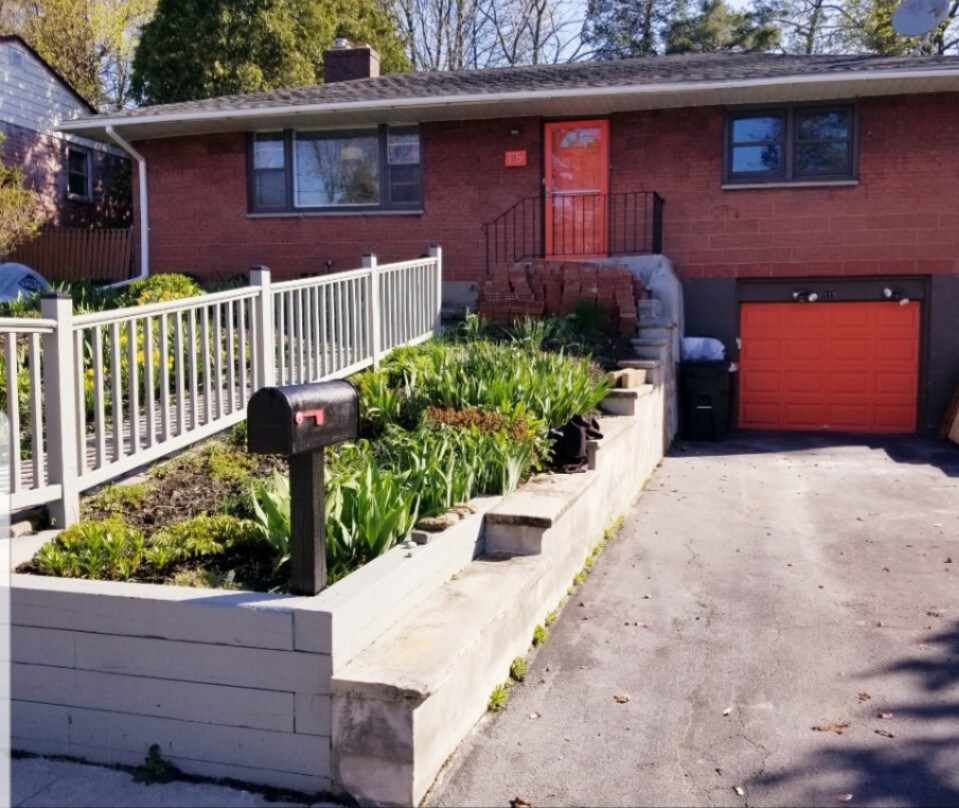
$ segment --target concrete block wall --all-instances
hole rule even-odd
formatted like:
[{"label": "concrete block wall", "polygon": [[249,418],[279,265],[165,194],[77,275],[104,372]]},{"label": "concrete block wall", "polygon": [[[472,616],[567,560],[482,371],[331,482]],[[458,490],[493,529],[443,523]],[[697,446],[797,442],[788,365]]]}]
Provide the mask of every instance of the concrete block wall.
[{"label": "concrete block wall", "polygon": [[480,497],[471,502],[476,512],[443,533],[441,539],[412,551],[399,546],[313,598],[16,575],[12,576],[12,748],[42,754],[68,755],[106,763],[141,764],[152,744],[158,744],[163,758],[186,772],[241,780],[311,793],[334,789],[331,768],[331,676],[472,561],[481,551],[484,514],[503,497]]},{"label": "concrete block wall", "polygon": [[14,575],[12,591],[12,748],[44,754],[68,755],[108,763],[140,764],[151,744],[157,744],[164,759],[189,773],[232,778],[310,792],[330,789],[330,654],[306,650],[297,636],[294,599],[261,594],[220,593],[172,587],[56,579]]}]

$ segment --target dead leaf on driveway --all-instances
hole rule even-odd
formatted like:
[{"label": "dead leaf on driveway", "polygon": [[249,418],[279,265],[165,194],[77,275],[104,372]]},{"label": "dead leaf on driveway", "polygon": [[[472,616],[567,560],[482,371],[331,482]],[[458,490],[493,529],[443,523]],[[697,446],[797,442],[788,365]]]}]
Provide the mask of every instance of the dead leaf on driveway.
[{"label": "dead leaf on driveway", "polygon": [[883,719],[890,719],[894,717],[894,712],[878,712],[878,718]]},{"label": "dead leaf on driveway", "polygon": [[919,650],[924,651],[928,650],[929,646],[925,643],[920,643],[918,646]]},{"label": "dead leaf on driveway", "polygon": [[745,794],[745,789],[741,786],[736,785],[733,789],[735,793],[739,796],[744,796]]},{"label": "dead leaf on driveway", "polygon": [[630,701],[630,696],[627,694],[616,694],[612,697],[617,703],[624,704]]},{"label": "dead leaf on driveway", "polygon": [[531,804],[519,797],[517,797],[510,801],[511,808],[532,808]]},{"label": "dead leaf on driveway", "polygon": [[891,739],[896,738],[894,734],[885,730],[877,729],[873,731],[879,735]]},{"label": "dead leaf on driveway", "polygon": [[850,723],[846,721],[842,721],[838,722],[830,722],[813,726],[812,729],[819,732],[833,732],[839,735],[842,735],[844,730],[850,726]]},{"label": "dead leaf on driveway", "polygon": [[852,801],[853,795],[849,793],[837,796],[837,800],[844,803]]},{"label": "dead leaf on driveway", "polygon": [[866,692],[859,692],[858,697],[859,701],[862,702],[870,700],[871,698],[870,694]]}]

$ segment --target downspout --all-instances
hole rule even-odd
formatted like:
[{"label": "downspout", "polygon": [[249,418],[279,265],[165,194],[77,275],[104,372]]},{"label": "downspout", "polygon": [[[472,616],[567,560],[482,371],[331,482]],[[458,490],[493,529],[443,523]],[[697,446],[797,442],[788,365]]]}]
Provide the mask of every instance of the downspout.
[{"label": "downspout", "polygon": [[109,288],[122,287],[137,280],[146,279],[149,275],[149,226],[146,160],[132,145],[116,132],[113,126],[109,125],[104,128],[109,137],[138,163],[139,209],[140,217],[140,248],[141,272],[137,277],[114,284],[111,284]]}]

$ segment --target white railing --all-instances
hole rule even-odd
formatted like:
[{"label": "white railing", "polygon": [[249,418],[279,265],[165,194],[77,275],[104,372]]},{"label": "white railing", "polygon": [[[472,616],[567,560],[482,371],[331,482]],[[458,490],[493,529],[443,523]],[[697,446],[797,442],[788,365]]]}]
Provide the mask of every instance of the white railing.
[{"label": "white railing", "polygon": [[442,268],[440,248],[434,246],[423,260],[378,266],[375,256],[366,256],[361,270],[272,284],[268,268],[253,268],[250,287],[211,295],[75,316],[69,296],[48,294],[41,301],[41,319],[0,319],[5,405],[10,424],[9,466],[12,510],[48,503],[56,523],[67,526],[79,517],[79,493],[201,440],[244,419],[250,395],[262,386],[306,383],[345,376],[374,365],[394,347],[426,340],[439,329]]}]

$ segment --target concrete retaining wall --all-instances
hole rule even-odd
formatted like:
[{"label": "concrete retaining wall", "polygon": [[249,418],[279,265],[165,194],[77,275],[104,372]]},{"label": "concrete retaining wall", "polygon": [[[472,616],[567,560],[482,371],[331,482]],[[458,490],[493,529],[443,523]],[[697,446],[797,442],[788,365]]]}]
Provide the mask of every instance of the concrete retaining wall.
[{"label": "concrete retaining wall", "polygon": [[[409,714],[409,763],[399,793],[389,772],[387,790],[405,805],[423,794],[445,759],[480,715],[492,684],[503,679],[508,661],[526,648],[533,625],[554,607],[576,569],[609,522],[628,507],[663,454],[662,387],[642,387],[632,402],[633,416],[605,420],[606,438],[592,449],[598,470],[552,480],[568,488],[542,543],[549,551],[514,562],[516,581],[529,575],[521,609],[510,608],[484,576],[498,573],[489,562],[474,561],[484,550],[484,521],[491,534],[503,535],[503,514],[519,515],[514,503],[529,502],[530,491],[473,501],[477,512],[423,547],[395,549],[313,598],[12,575],[12,748],[36,753],[69,755],[107,763],[140,764],[152,744],[158,744],[163,757],[184,771],[312,792],[344,787],[363,799],[375,773],[354,755],[352,769],[349,750],[394,748],[377,740],[381,725],[357,720],[372,702],[342,701],[356,713],[336,730],[331,693],[335,676],[346,690],[364,664],[373,693],[394,685],[366,663],[374,656],[395,673],[404,667],[413,679],[455,682],[418,714],[418,735]],[[434,643],[433,650],[471,673],[461,677],[415,670],[433,651],[407,645],[404,664],[389,651],[403,623],[424,626],[431,615],[442,621],[438,632],[449,632],[454,609],[434,611],[436,600],[456,601],[458,587],[472,584],[472,602],[453,632],[454,646]]]}]

